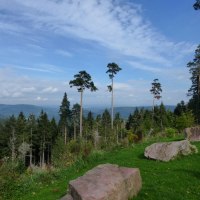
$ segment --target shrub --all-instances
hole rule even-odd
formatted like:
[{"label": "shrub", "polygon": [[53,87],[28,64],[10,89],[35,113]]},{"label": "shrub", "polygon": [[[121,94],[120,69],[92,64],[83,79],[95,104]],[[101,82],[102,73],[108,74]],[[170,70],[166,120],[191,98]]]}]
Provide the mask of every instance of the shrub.
[{"label": "shrub", "polygon": [[73,154],[70,151],[70,147],[73,148],[70,145],[70,144],[65,145],[63,140],[62,138],[58,138],[55,145],[54,146],[52,153],[52,164],[56,167],[61,167],[61,168],[69,166],[73,163],[75,158]]},{"label": "shrub", "polygon": [[105,152],[101,150],[95,150],[93,151],[92,151],[88,158],[89,162],[96,162],[104,158],[104,156]]},{"label": "shrub", "polygon": [[90,154],[93,148],[92,142],[90,141],[86,142],[83,142],[82,147],[82,154],[83,158],[87,158]]},{"label": "shrub", "polygon": [[81,143],[81,141],[75,140],[70,140],[69,145],[68,143],[70,153],[71,153],[77,156],[80,155],[82,146]]},{"label": "shrub", "polygon": [[128,140],[130,145],[131,144],[138,141],[138,136],[135,134],[131,132],[133,131],[129,130],[127,134],[128,136]]},{"label": "shrub", "polygon": [[175,136],[177,132],[176,129],[172,128],[165,128],[165,133],[166,137],[171,138]]},{"label": "shrub", "polygon": [[121,141],[121,145],[124,147],[128,147],[129,143],[129,141],[127,137],[123,138]]},{"label": "shrub", "polygon": [[[19,166],[20,166],[19,162],[12,163],[11,161],[7,161],[2,164],[0,168],[0,197],[3,197],[3,199],[8,199],[12,198],[13,191],[18,191],[17,188],[17,184],[20,180],[20,175],[21,171],[19,170]],[[16,193],[15,195],[17,195]]]},{"label": "shrub", "polygon": [[191,126],[194,125],[194,120],[195,122],[194,116],[191,111],[189,111],[184,113],[183,113],[179,116],[176,118],[176,127],[179,131],[179,132],[183,130],[183,129]]}]

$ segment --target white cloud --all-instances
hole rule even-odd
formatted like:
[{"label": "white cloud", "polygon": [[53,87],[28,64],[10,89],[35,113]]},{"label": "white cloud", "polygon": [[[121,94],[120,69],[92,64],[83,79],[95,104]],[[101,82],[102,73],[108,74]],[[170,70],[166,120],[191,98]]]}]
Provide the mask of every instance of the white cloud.
[{"label": "white cloud", "polygon": [[143,64],[140,62],[131,61],[127,61],[127,63],[129,63],[133,68],[142,70],[146,71],[155,72],[160,72],[163,71],[159,68],[153,67]]},{"label": "white cloud", "polygon": [[5,64],[3,65],[9,67],[7,68],[19,69],[29,71],[39,72],[46,73],[58,73],[62,72],[62,71],[61,67],[48,64],[39,64],[35,66],[34,65],[32,66],[23,66],[15,65]]},{"label": "white cloud", "polygon": [[56,50],[56,53],[63,56],[68,57],[72,57],[72,53],[69,52],[65,50]]},{"label": "white cloud", "polygon": [[0,21],[0,32],[3,32],[7,34],[9,33],[12,34],[18,34],[23,32],[25,33],[27,32],[26,28],[25,28],[20,25],[14,23],[4,22]]},{"label": "white cloud", "polygon": [[[35,30],[42,29],[46,31],[52,31],[57,34],[62,34],[63,36],[81,38],[81,39],[95,41],[108,48],[119,52],[123,55],[127,55],[141,59],[145,59],[164,64],[169,64],[171,60],[184,57],[185,55],[194,51],[195,45],[183,41],[177,42],[171,41],[157,31],[150,22],[143,17],[142,9],[140,5],[139,5],[118,0],[115,1],[111,0],[103,1],[105,0],[83,0],[85,1],[75,0],[71,1],[67,0],[60,1],[48,0],[37,1],[33,0],[11,0],[14,4],[9,3],[9,9],[6,4],[5,0],[0,3],[0,5],[11,12],[16,12],[19,19],[23,20],[26,24],[30,24]],[[69,56],[68,52],[62,52],[62,54]],[[12,16],[10,20],[15,22]]]},{"label": "white cloud", "polygon": [[40,102],[47,101],[48,101],[48,98],[45,98],[38,96],[35,100]]},{"label": "white cloud", "polygon": [[120,91],[124,91],[132,89],[131,88],[131,86],[130,85],[126,83],[121,83],[117,82],[115,83],[114,84],[114,90]]},{"label": "white cloud", "polygon": [[45,93],[54,93],[58,91],[58,88],[56,88],[51,86],[46,88],[45,88],[40,92]]},{"label": "white cloud", "polygon": [[27,93],[35,91],[37,89],[34,87],[25,87],[21,89],[22,92],[26,92]]},{"label": "white cloud", "polygon": [[[34,104],[39,104],[39,102],[46,101],[46,103],[48,99],[48,104],[59,104],[61,101],[63,95],[67,88],[67,87],[61,84],[59,80],[45,80],[42,78],[35,78],[31,76],[25,76],[21,74],[18,74],[18,70],[14,68],[8,68],[3,67],[5,68],[0,68],[0,91],[1,89],[0,98],[0,103],[15,104],[19,103]],[[58,95],[55,95],[55,91],[56,93]]]}]

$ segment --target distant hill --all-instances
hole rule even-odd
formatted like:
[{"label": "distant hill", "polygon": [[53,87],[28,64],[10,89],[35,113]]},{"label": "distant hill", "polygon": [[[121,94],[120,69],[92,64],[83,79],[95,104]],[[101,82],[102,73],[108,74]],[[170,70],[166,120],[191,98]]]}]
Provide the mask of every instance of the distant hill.
[{"label": "distant hill", "polygon": [[55,117],[57,119],[59,118],[58,111],[59,108],[55,107],[36,106],[34,105],[22,104],[12,105],[0,104],[0,118],[6,118],[12,115],[17,116],[18,116],[20,112],[23,112],[26,117],[27,117],[31,114],[33,114],[38,117],[40,114],[42,110],[47,113],[48,117],[51,119],[53,117]]},{"label": "distant hill", "polygon": [[[23,112],[26,117],[27,117],[31,114],[34,114],[37,118],[40,114],[41,110],[42,110],[47,113],[47,114],[49,118],[50,119],[54,117],[57,121],[59,120],[59,116],[58,112],[59,110],[59,106],[56,107],[40,106],[33,105],[23,104],[12,105],[0,104],[0,118],[3,119],[8,117],[12,115],[17,116],[18,116],[20,112]],[[115,107],[114,110],[114,114],[118,112],[119,112],[122,118],[127,119],[129,115],[135,111],[136,107]],[[84,115],[87,116],[88,112],[91,111],[94,115],[96,117],[98,115],[103,113],[105,109],[106,108],[88,108],[83,111]],[[141,106],[136,108],[140,109],[143,108],[148,110],[152,109],[152,106]],[[166,109],[169,110],[173,111],[175,108],[175,106],[166,106]],[[108,110],[110,111],[110,107]]]}]

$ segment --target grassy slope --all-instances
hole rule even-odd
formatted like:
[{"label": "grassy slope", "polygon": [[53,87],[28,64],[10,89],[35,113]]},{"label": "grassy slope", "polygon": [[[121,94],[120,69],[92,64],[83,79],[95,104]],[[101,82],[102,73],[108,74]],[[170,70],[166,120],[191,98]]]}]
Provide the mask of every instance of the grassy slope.
[{"label": "grassy slope", "polygon": [[[29,199],[30,200],[53,200],[58,199],[65,194],[67,185],[70,180],[75,178],[83,174],[88,170],[101,163],[110,163],[117,164],[121,166],[132,167],[136,167],[140,169],[142,178],[143,185],[138,197],[134,198],[136,200],[160,200],[158,199],[167,200],[199,200],[200,194],[200,153],[193,155],[179,158],[176,160],[166,163],[150,160],[144,158],[143,154],[145,147],[150,144],[145,143],[139,144],[134,147],[112,151],[113,152],[106,153],[101,156],[94,157],[90,158],[87,164],[81,162],[76,164],[76,166],[69,169],[61,172],[56,175],[53,180],[46,180],[47,184],[37,183],[36,185],[32,185],[29,193],[18,199],[25,200]],[[195,143],[195,144],[200,152],[200,143]]]}]

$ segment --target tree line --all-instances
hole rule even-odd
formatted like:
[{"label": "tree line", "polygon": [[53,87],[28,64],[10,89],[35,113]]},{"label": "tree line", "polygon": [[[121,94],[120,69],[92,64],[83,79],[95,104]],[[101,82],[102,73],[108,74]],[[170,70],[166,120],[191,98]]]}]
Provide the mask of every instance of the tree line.
[{"label": "tree line", "polygon": [[136,108],[134,112],[129,115],[128,119],[123,119],[120,115],[120,113],[115,113],[112,126],[112,121],[111,112],[107,109],[100,115],[95,116],[91,111],[82,117],[82,132],[80,136],[80,104],[75,104],[71,107],[66,93],[65,92],[61,103],[59,112],[60,118],[57,123],[54,118],[49,119],[47,113],[41,111],[41,112],[38,118],[31,114],[27,119],[22,112],[17,117],[12,116],[0,123],[0,159],[8,159],[14,162],[19,159],[24,165],[29,166],[38,165],[42,167],[56,161],[54,160],[60,161],[64,159],[62,156],[66,155],[66,159],[70,159],[68,157],[70,153],[79,153],[81,147],[82,149],[87,155],[88,148],[105,149],[109,149],[117,145],[128,145],[140,141],[145,137],[160,134],[163,136],[167,136],[169,129],[176,132],[180,131],[194,123],[194,117],[192,113],[188,108],[183,101],[179,104],[177,106],[174,112],[166,109],[162,102],[160,106],[154,106],[154,109],[140,109]]}]

